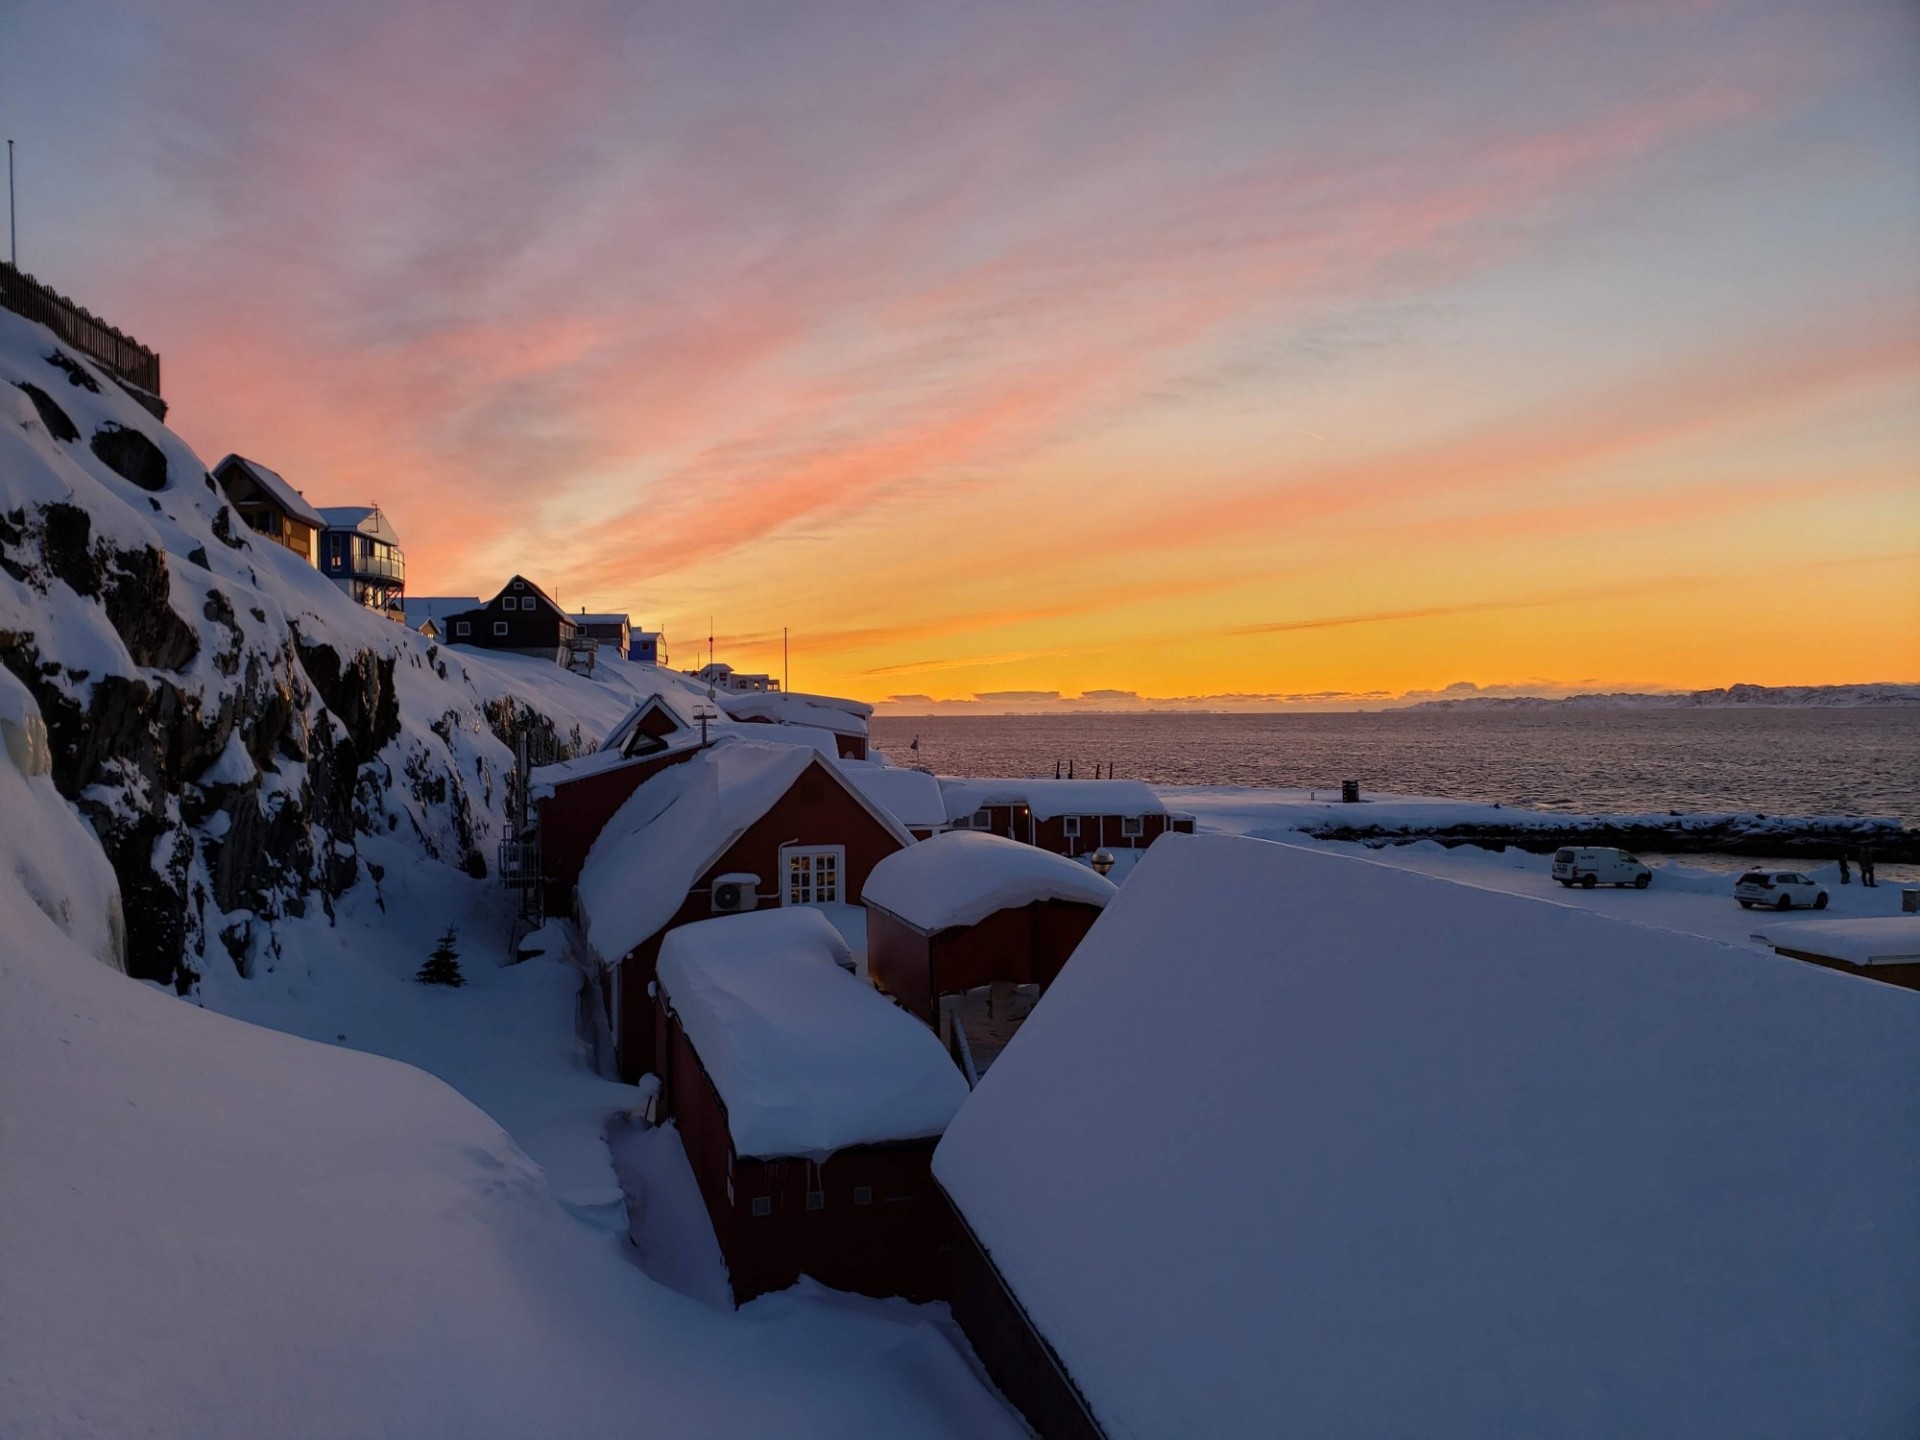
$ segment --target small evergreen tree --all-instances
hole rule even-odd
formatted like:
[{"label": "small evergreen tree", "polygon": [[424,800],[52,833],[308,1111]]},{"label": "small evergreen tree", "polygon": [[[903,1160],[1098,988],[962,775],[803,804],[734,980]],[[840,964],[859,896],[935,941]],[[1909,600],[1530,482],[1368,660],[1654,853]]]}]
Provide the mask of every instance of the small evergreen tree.
[{"label": "small evergreen tree", "polygon": [[440,938],[435,948],[416,976],[419,983],[458,987],[466,983],[459,964],[459,955],[456,947],[457,929],[450,925]]}]

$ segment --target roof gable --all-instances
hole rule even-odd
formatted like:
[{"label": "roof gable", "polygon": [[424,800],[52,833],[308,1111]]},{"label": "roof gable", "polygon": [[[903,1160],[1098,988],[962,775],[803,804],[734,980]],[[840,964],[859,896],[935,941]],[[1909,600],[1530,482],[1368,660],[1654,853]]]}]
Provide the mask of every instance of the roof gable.
[{"label": "roof gable", "polygon": [[700,878],[807,773],[821,774],[847,794],[899,845],[914,843],[894,819],[877,810],[810,746],[753,741],[727,736],[641,784],[602,830],[583,865],[578,891],[590,945],[605,963],[618,960],[667,925]]}]

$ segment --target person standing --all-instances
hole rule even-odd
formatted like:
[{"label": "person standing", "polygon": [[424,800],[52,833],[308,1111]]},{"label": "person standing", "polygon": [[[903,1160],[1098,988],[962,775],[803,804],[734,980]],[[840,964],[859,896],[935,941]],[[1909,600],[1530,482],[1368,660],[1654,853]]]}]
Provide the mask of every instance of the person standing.
[{"label": "person standing", "polygon": [[1838,861],[1839,881],[1840,885],[1849,885],[1851,881],[1848,853],[1843,848]]},{"label": "person standing", "polygon": [[1862,885],[1866,887],[1877,887],[1874,858],[1872,848],[1864,845],[1859,852],[1859,865]]}]

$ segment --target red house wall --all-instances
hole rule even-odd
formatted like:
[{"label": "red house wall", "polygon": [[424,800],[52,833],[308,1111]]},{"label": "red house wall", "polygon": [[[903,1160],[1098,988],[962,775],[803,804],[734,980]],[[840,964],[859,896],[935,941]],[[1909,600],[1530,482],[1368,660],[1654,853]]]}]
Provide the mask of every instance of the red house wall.
[{"label": "red house wall", "polygon": [[879,988],[931,1025],[937,1024],[937,1000],[940,995],[963,992],[996,981],[1038,985],[1044,994],[1101,912],[1098,907],[1075,902],[1048,900],[997,911],[974,924],[924,935],[883,909],[869,906],[868,946],[869,972]]},{"label": "red house wall", "polygon": [[790,787],[718,860],[704,871],[667,924],[640,944],[621,961],[620,1014],[613,1017],[620,1073],[630,1082],[655,1069],[655,1045],[648,987],[655,978],[660,941],[667,929],[713,917],[709,892],[714,875],[749,872],[760,877],[760,906],[780,905],[783,891],[778,852],[784,844],[845,846],[846,855],[842,879],[842,901],[856,904],[874,865],[902,845],[816,758]]},{"label": "red house wall", "polygon": [[564,916],[571,913],[573,890],[592,846],[609,820],[642,783],[668,766],[691,758],[698,750],[690,748],[675,752],[636,759],[620,766],[555,786],[553,794],[536,802],[540,829],[542,867],[547,914]]},{"label": "red house wall", "polygon": [[1066,836],[1064,817],[1041,819],[1033,817],[1025,806],[995,805],[982,808],[990,815],[991,832],[1070,857],[1090,854],[1103,847],[1109,850],[1145,848],[1161,834],[1171,831],[1193,833],[1192,819],[1176,820],[1163,812],[1143,814],[1141,836],[1122,836],[1123,815],[1082,815],[1079,837]]},{"label": "red house wall", "polygon": [[[878,1296],[902,1295],[919,1302],[946,1297],[952,1262],[952,1216],[930,1174],[933,1138],[840,1150],[818,1166],[804,1159],[745,1160],[734,1156],[725,1106],[683,1027],[662,1000],[656,1002],[660,1028],[668,1037],[664,1111],[675,1119],[728,1268],[736,1304],[792,1284],[804,1273],[834,1288]],[[808,1191],[817,1189],[823,1198],[820,1209],[807,1208]],[[770,1214],[754,1215],[755,1198],[768,1199]]]}]

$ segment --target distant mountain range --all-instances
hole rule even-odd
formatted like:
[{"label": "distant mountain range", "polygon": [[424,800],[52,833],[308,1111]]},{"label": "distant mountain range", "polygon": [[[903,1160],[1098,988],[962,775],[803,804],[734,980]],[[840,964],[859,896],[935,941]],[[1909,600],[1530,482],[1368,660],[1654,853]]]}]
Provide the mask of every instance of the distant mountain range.
[{"label": "distant mountain range", "polygon": [[1571,709],[1576,710],[1649,709],[1808,708],[1844,708],[1920,706],[1920,684],[1868,684],[1817,686],[1767,686],[1746,684],[1688,692],[1654,693],[1617,692],[1579,694],[1563,698],[1482,696],[1428,701],[1407,708],[1441,710]]}]

